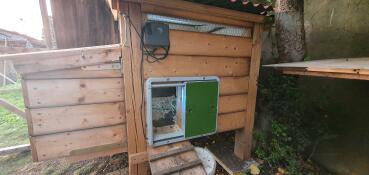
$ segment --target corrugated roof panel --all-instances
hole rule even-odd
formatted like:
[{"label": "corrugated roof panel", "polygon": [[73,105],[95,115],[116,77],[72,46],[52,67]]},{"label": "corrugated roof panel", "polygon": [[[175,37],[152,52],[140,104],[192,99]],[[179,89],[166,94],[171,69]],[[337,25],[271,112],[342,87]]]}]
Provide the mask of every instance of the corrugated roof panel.
[{"label": "corrugated roof panel", "polygon": [[269,5],[257,4],[252,2],[248,0],[187,0],[187,1],[204,4],[207,5],[215,6],[223,8],[245,12],[262,15],[266,15],[268,11],[273,11],[273,7]]}]

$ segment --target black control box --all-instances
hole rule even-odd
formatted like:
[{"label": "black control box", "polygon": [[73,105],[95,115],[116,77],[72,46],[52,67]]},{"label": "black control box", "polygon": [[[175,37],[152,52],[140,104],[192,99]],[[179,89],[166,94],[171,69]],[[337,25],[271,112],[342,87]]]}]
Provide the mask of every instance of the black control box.
[{"label": "black control box", "polygon": [[145,46],[145,47],[152,48],[165,48],[169,47],[170,42],[169,39],[169,27],[167,24],[159,22],[147,22],[144,27],[142,33],[143,31],[143,42]]}]

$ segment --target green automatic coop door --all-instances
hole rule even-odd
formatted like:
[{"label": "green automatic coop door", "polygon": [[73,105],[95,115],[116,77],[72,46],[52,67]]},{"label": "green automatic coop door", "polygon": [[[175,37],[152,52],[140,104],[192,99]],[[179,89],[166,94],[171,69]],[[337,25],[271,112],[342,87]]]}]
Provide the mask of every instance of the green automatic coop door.
[{"label": "green automatic coop door", "polygon": [[219,95],[218,89],[219,83],[219,78],[214,76],[209,76],[205,77],[155,77],[149,78],[146,82],[146,93],[147,137],[149,145],[158,146],[193,138],[212,134],[216,132],[217,120],[218,97]]},{"label": "green automatic coop door", "polygon": [[218,95],[218,81],[196,81],[192,82],[186,82],[186,106],[185,137],[188,138],[197,137],[203,135],[207,135],[216,132],[217,120]]}]

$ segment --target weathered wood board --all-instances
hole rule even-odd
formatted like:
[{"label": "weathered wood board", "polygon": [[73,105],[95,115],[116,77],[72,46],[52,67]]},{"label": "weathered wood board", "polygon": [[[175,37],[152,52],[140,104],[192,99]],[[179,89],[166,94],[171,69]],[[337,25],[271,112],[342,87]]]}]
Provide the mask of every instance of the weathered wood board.
[{"label": "weathered wood board", "polygon": [[247,104],[247,94],[242,94],[240,95],[221,96],[220,95],[219,100],[218,113],[221,114],[229,113],[234,112],[239,112],[245,110],[246,110]]},{"label": "weathered wood board", "polygon": [[76,68],[72,69],[68,69],[51,71],[42,72],[38,73],[24,74],[21,78],[28,80],[34,80],[53,79],[73,79],[94,78],[117,78],[122,77],[122,74],[120,70],[84,70],[81,68]]},{"label": "weathered wood board", "polygon": [[240,111],[242,112],[237,112],[225,114],[221,114],[218,116],[217,127],[217,132],[223,132],[235,130],[243,128],[244,126],[245,119],[246,115],[246,111]]},{"label": "weathered wood board", "polygon": [[33,53],[23,53],[19,54],[7,55],[0,56],[0,60],[12,60],[16,69],[18,73],[23,74],[39,72],[57,70],[76,68],[83,66],[95,65],[112,62],[119,61],[121,53],[120,52],[120,45],[109,45],[105,46],[100,46],[81,48],[70,49],[50,51],[45,51]]},{"label": "weathered wood board", "polygon": [[22,83],[23,89],[27,96],[25,100],[26,107],[30,108],[53,107],[72,105],[89,104],[99,103],[114,102],[119,102],[124,100],[123,85],[123,80],[120,78],[107,78],[103,79],[63,79],[41,80],[24,80]]},{"label": "weathered wood board", "polygon": [[185,149],[182,151],[175,151],[180,150],[187,147],[193,147],[189,141],[185,141],[181,142],[163,146],[152,148],[154,147],[148,147],[148,154],[150,165],[151,172],[153,175],[176,174],[188,175],[192,174],[201,175],[207,175],[198,156],[194,149]]},{"label": "weathered wood board", "polygon": [[169,54],[174,55],[205,56],[228,57],[251,57],[252,39],[250,38],[232,36],[218,35],[205,33],[193,32],[174,30],[170,30],[170,49]]},{"label": "weathered wood board", "polygon": [[266,67],[273,67],[283,71],[283,73],[287,74],[296,75],[303,75],[323,77],[337,78],[350,79],[365,80],[369,80],[369,58],[342,58],[340,59],[335,59],[319,60],[299,62],[291,63],[287,63],[268,65],[263,65]]},{"label": "weathered wood board", "polygon": [[144,61],[144,78],[155,77],[159,77],[182,76],[217,76],[221,77],[230,76],[247,76],[249,73],[250,63],[250,59],[246,58],[215,57],[201,56],[189,56],[169,55],[166,59],[159,62],[151,63]]},{"label": "weathered wood board", "polygon": [[39,161],[62,157],[73,156],[78,156],[91,153],[98,152],[106,151],[112,149],[118,149],[122,152],[126,151],[127,147],[126,146],[127,143],[126,138],[126,126],[122,124],[122,125],[89,129],[77,131],[52,134],[48,135],[32,137],[30,139],[32,147],[33,155],[35,160]]},{"label": "weathered wood board", "polygon": [[125,123],[124,102],[117,102],[113,103],[104,103],[98,104],[80,105],[59,107],[43,108],[31,109],[27,109],[28,116],[29,132],[31,136],[40,135],[61,132],[72,131],[84,129],[108,126]]}]

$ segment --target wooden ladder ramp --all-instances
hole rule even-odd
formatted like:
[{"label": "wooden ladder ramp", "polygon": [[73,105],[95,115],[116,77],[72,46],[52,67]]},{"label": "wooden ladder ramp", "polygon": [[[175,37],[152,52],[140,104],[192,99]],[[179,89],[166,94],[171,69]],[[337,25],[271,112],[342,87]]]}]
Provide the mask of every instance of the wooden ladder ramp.
[{"label": "wooden ladder ramp", "polygon": [[188,140],[183,142],[175,143],[168,145],[157,147],[148,147],[148,157],[151,171],[152,175],[162,175],[175,174],[188,175],[192,174],[201,175],[207,175],[201,161],[196,152],[194,148]]}]

